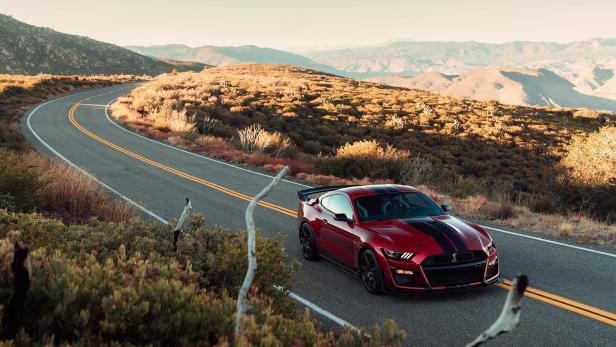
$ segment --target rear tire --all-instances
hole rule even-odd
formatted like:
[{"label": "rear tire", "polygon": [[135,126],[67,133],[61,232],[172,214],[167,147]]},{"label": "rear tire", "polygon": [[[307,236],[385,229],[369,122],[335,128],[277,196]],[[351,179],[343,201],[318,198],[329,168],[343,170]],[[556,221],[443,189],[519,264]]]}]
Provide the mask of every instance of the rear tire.
[{"label": "rear tire", "polygon": [[319,258],[314,235],[312,229],[308,223],[303,223],[300,228],[299,233],[300,249],[304,258],[307,260],[312,261],[316,260]]},{"label": "rear tire", "polygon": [[384,293],[384,284],[382,272],[379,264],[375,254],[369,249],[368,249],[361,253],[360,258],[360,274],[365,287],[368,292],[374,295],[378,295]]}]

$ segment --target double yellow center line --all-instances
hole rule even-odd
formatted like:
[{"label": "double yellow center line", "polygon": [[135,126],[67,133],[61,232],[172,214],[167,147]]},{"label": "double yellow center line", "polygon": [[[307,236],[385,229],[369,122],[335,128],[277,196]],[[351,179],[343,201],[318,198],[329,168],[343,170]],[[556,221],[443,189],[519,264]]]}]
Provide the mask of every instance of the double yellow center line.
[{"label": "double yellow center line", "polygon": [[[76,110],[82,102],[94,97],[89,97],[74,104],[69,111],[68,117],[70,122],[78,129],[87,135],[96,140],[114,149],[131,157],[173,174],[194,182],[211,188],[240,199],[246,201],[251,201],[252,197],[238,192],[217,184],[191,175],[155,161],[144,157],[115,144],[95,134],[84,128],[75,120],[74,115]],[[260,201],[258,204],[262,206],[293,217],[297,216],[297,212],[265,201]]]},{"label": "double yellow center line", "polygon": [[[69,111],[68,116],[69,121],[79,130],[90,137],[126,155],[170,173],[237,198],[246,201],[251,201],[252,197],[203,179],[197,177],[147,158],[137,154],[113,143],[95,134],[81,126],[75,119],[75,113],[77,109],[83,102],[98,96],[96,95],[81,100],[75,103]],[[533,288],[529,287],[525,295],[532,298],[604,323],[612,326],[616,326],[616,314],[605,311],[571,300],[549,293]],[[260,201],[259,205],[294,218],[297,217],[297,212],[265,201]],[[497,284],[500,288],[509,289],[511,286],[511,282],[505,279],[502,283]]]},{"label": "double yellow center line", "polygon": [[[593,307],[559,296],[543,291],[530,287],[528,287],[525,293],[525,296],[562,308],[581,315],[604,323],[612,326],[616,326],[616,314]],[[512,282],[508,280],[505,280],[501,283],[497,284],[497,286],[510,290]]]}]

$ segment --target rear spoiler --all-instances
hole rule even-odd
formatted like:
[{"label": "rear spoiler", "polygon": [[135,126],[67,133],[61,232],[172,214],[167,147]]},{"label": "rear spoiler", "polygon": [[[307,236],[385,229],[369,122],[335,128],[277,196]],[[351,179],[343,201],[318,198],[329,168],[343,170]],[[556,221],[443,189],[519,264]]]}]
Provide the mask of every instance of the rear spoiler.
[{"label": "rear spoiler", "polygon": [[302,190],[297,191],[297,193],[299,200],[304,201],[308,201],[309,199],[309,195],[315,194],[332,191],[340,189],[349,187],[353,187],[355,185],[339,185],[337,186],[331,186],[319,187]]}]

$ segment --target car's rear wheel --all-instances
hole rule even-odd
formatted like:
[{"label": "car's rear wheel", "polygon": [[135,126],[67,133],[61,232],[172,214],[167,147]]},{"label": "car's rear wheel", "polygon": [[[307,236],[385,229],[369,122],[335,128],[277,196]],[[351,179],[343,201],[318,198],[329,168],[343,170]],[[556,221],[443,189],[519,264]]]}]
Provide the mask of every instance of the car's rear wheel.
[{"label": "car's rear wheel", "polygon": [[299,232],[299,236],[301,251],[304,258],[311,261],[318,259],[318,254],[316,246],[316,243],[312,229],[308,223],[305,223],[301,225]]},{"label": "car's rear wheel", "polygon": [[369,293],[377,295],[383,293],[384,286],[382,272],[380,268],[379,264],[375,255],[372,251],[368,249],[363,252],[360,257],[360,274],[366,288]]}]

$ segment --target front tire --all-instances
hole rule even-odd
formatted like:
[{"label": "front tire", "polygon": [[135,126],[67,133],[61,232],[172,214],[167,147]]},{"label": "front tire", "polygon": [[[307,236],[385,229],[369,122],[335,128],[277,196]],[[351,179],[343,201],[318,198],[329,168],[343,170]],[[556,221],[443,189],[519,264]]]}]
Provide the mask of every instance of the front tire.
[{"label": "front tire", "polygon": [[384,285],[382,272],[376,256],[370,249],[363,251],[360,257],[360,274],[365,287],[368,292],[374,295],[378,295],[384,293]]},{"label": "front tire", "polygon": [[306,260],[313,261],[319,258],[314,235],[312,229],[308,223],[303,223],[300,228],[299,232],[300,248],[303,256]]}]

